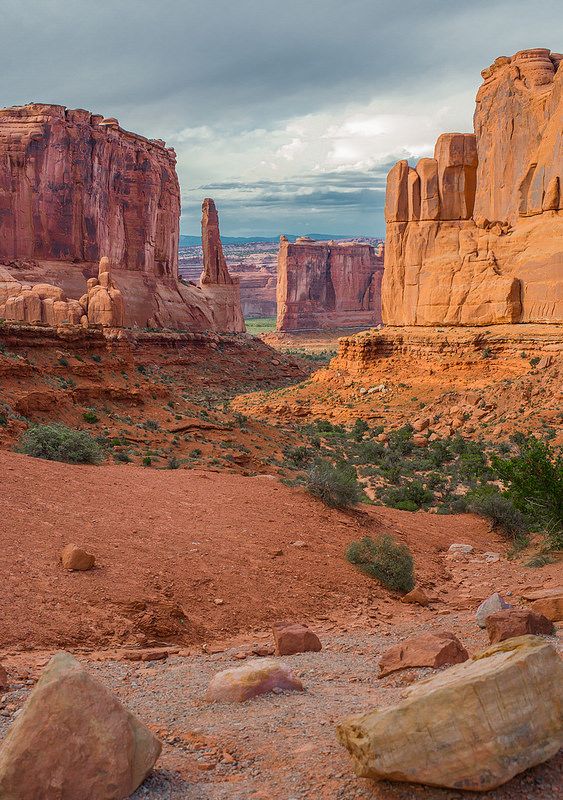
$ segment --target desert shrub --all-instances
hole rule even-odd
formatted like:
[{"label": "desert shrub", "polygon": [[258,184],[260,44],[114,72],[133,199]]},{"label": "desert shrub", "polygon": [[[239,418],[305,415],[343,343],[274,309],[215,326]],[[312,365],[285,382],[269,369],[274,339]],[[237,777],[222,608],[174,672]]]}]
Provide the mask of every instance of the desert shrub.
[{"label": "desert shrub", "polygon": [[142,461],[142,465],[147,467],[152,465],[152,459],[150,455],[147,455],[143,457]]},{"label": "desert shrub", "polygon": [[358,442],[355,447],[354,451],[358,464],[378,464],[385,455],[385,448],[382,443],[369,440]]},{"label": "desert shrub", "polygon": [[410,511],[417,510],[421,507],[429,505],[434,499],[433,493],[422,485],[419,481],[413,481],[396,488],[390,488],[383,496],[385,503],[393,507]]},{"label": "desert shrub", "polygon": [[144,422],[143,426],[146,430],[151,431],[157,431],[160,427],[160,423],[156,420],[149,419]]},{"label": "desert shrub", "polygon": [[408,592],[414,587],[414,561],[411,553],[406,545],[398,544],[390,535],[384,534],[375,539],[367,536],[350,544],[346,551],[346,557],[349,562],[366,574],[380,581],[386,588],[399,591]]},{"label": "desert shrub", "polygon": [[83,418],[85,422],[92,424],[96,424],[99,420],[98,416],[93,412],[92,411],[88,411],[83,414]]},{"label": "desert shrub", "polygon": [[77,464],[98,464],[103,458],[103,450],[87,431],[74,430],[60,424],[51,424],[49,425],[36,425],[27,430],[21,437],[18,448],[21,452],[34,457]]},{"label": "desert shrub", "polygon": [[93,361],[97,362],[95,363],[100,363],[102,360],[101,356],[97,354],[93,354],[91,357]]},{"label": "desert shrub", "polygon": [[168,461],[167,466],[166,468],[170,470],[175,470],[179,468],[181,464],[180,460],[175,456],[171,456]]},{"label": "desert shrub", "polygon": [[507,495],[493,490],[470,493],[467,499],[467,507],[471,511],[490,520],[496,530],[497,529],[510,539],[520,539],[525,536],[528,526],[525,515],[518,509]]},{"label": "desert shrub", "polygon": [[413,501],[409,499],[404,500],[400,500],[394,503],[393,507],[400,510],[411,512],[415,512],[419,510],[419,506]]},{"label": "desert shrub", "polygon": [[517,509],[531,519],[534,528],[543,532],[547,537],[549,546],[555,549],[563,549],[563,455],[548,444],[533,436],[518,440],[519,454],[506,460],[494,455],[492,461],[493,468],[507,488],[507,494]]},{"label": "desert shrub", "polygon": [[130,463],[131,459],[127,453],[121,451],[117,451],[112,454],[115,461],[122,463]]},{"label": "desert shrub", "polygon": [[389,450],[399,455],[406,455],[411,452],[413,447],[412,438],[413,429],[410,425],[406,425],[401,428],[389,434]]},{"label": "desert shrub", "polygon": [[0,426],[6,426],[8,423],[8,419],[6,415],[2,413],[0,413]]},{"label": "desert shrub", "polygon": [[364,435],[369,431],[369,426],[365,420],[361,419],[357,419],[354,424],[351,430],[351,435],[354,441],[359,442],[363,439]]},{"label": "desert shrub", "polygon": [[536,568],[540,568],[547,565],[556,562],[552,555],[541,553],[534,556],[525,563],[525,567]]},{"label": "desert shrub", "polygon": [[286,447],[285,454],[287,460],[296,466],[302,466],[311,460],[311,454],[309,449],[305,446]]},{"label": "desert shrub", "polygon": [[489,471],[487,465],[487,457],[484,451],[480,445],[474,442],[466,442],[464,448],[460,454],[459,470],[462,477],[470,479],[489,476]]},{"label": "desert shrub", "polygon": [[318,461],[308,470],[305,483],[307,491],[314,496],[320,499],[328,506],[338,508],[346,508],[357,504],[361,498],[361,491],[354,467],[348,464],[342,463],[334,465],[328,461]]}]

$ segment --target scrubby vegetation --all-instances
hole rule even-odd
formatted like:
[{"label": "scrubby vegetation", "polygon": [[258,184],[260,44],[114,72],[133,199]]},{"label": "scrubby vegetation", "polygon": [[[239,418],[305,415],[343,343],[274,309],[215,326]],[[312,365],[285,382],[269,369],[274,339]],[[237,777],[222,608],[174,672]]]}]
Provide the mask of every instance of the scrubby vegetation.
[{"label": "scrubby vegetation", "polygon": [[69,428],[61,424],[51,424],[49,425],[36,425],[27,430],[22,436],[19,443],[19,451],[34,457],[76,464],[99,464],[103,459],[103,450],[93,437],[87,432]]},{"label": "scrubby vegetation", "polygon": [[[412,426],[406,425],[384,436],[381,426],[372,427],[363,420],[358,420],[350,428],[320,419],[299,429],[310,444],[286,448],[284,466],[298,471],[297,482],[303,484],[319,497],[330,496],[330,487],[336,485],[354,486],[353,473],[357,476],[356,499],[366,489],[373,502],[411,512],[431,509],[441,514],[474,512],[490,520],[493,526],[517,547],[526,544],[528,532],[538,531],[544,535],[546,549],[563,549],[563,456],[548,441],[516,434],[510,442],[470,441],[458,435],[430,441],[423,447],[415,446]],[[318,463],[324,464],[319,472]]]},{"label": "scrubby vegetation", "polygon": [[406,545],[397,543],[390,535],[384,534],[375,539],[367,536],[350,544],[346,552],[346,557],[349,562],[366,574],[376,579],[388,589],[405,592],[411,591],[415,586],[414,573],[414,561],[411,553]]},{"label": "scrubby vegetation", "polygon": [[318,461],[308,470],[305,485],[310,494],[322,500],[326,505],[336,508],[348,508],[358,503],[361,498],[361,492],[354,469],[351,465],[343,463],[333,464],[328,461]]}]

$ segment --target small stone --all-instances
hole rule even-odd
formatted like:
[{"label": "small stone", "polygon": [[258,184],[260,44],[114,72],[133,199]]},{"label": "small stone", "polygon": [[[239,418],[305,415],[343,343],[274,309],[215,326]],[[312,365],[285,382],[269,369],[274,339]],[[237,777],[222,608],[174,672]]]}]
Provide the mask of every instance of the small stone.
[{"label": "small stone", "polygon": [[211,679],[206,695],[206,702],[243,702],[263,694],[269,693],[277,689],[283,691],[303,691],[303,686],[300,680],[294,676],[289,666],[273,659],[249,660],[245,665],[225,670],[218,673]]},{"label": "small stone", "polygon": [[404,640],[383,653],[379,663],[380,673],[379,677],[383,677],[395,671],[411,667],[426,667],[437,668],[461,663],[467,660],[469,656],[462,644],[452,632],[442,632],[424,634]]},{"label": "small stone", "polygon": [[536,635],[552,635],[554,631],[553,623],[544,616],[528,609],[522,608],[510,608],[487,615],[486,626],[489,637],[490,643],[494,644],[512,638],[529,634]]},{"label": "small stone", "polygon": [[305,625],[286,622],[278,622],[273,625],[273,630],[275,642],[275,654],[281,656],[307,652],[317,652],[322,649],[322,645],[316,634]]},{"label": "small stone", "polygon": [[220,606],[224,604],[224,600],[221,598],[215,598],[214,600],[214,604],[218,606]]},{"label": "small stone", "polygon": [[299,540],[291,543],[292,546],[298,548],[305,548],[308,546],[306,542]]},{"label": "small stone", "polygon": [[430,601],[426,594],[421,588],[416,587],[401,598],[401,603],[412,604],[418,604],[422,606],[429,606]]},{"label": "small stone", "polygon": [[95,563],[95,556],[80,548],[74,544],[68,544],[63,549],[61,553],[61,561],[64,569],[74,571],[85,571],[91,569]]},{"label": "small stone", "polygon": [[476,620],[479,627],[482,628],[486,628],[486,620],[489,615],[502,610],[512,608],[512,606],[504,600],[498,592],[493,594],[482,602],[479,606],[476,612]]},{"label": "small stone", "polygon": [[454,543],[449,546],[448,551],[450,553],[454,553],[471,554],[474,550],[473,546],[468,544]]}]

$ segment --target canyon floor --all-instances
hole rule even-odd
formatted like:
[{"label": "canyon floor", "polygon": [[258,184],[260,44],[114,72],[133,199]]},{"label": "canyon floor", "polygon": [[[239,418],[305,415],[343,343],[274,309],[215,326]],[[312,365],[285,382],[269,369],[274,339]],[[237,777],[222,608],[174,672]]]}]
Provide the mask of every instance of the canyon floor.
[{"label": "canyon floor", "polygon": [[[484,519],[471,514],[412,513],[366,502],[349,511],[331,510],[294,483],[298,468],[287,461],[286,448],[304,446],[302,423],[321,418],[348,424],[360,417],[389,431],[427,412],[440,435],[497,436],[531,428],[560,440],[560,331],[493,332],[475,344],[471,332],[446,339],[431,331],[393,345],[378,333],[370,345],[354,336],[328,367],[314,357],[333,346],[324,335],[283,345],[286,354],[248,337],[189,338],[145,333],[115,341],[77,331],[55,336],[47,330],[0,330],[2,523],[0,658],[11,684],[0,700],[0,738],[5,735],[50,655],[59,648],[71,651],[164,741],[164,749],[155,771],[134,796],[136,800],[251,800],[349,800],[451,800],[485,797],[495,800],[557,800],[563,775],[562,755],[482,795],[389,783],[373,783],[355,778],[347,752],[336,743],[335,724],[353,712],[397,701],[406,687],[432,670],[406,670],[379,680],[378,659],[389,646],[422,631],[453,630],[471,654],[487,646],[486,634],[475,625],[474,609],[495,590],[520,605],[528,592],[561,585],[561,560],[535,568],[526,565],[538,542],[517,553]],[[213,673],[255,657],[252,650],[273,644],[271,625],[282,618],[311,624],[323,643],[322,652],[283,657],[303,680],[304,693],[269,695],[242,705],[204,703],[203,694]],[[387,532],[408,545],[414,556],[417,583],[432,599],[428,608],[400,603],[400,597],[354,569],[343,556],[351,540]],[[76,466],[33,458],[13,451],[28,422],[64,422],[97,434],[107,447],[107,460],[99,466]],[[70,541],[84,546],[96,555],[96,568],[87,572],[64,572],[59,561],[60,549]],[[458,560],[447,556],[450,543],[472,544],[475,553]],[[560,623],[553,643],[561,650],[563,632]],[[499,561],[486,560],[484,553],[499,552]],[[368,392],[383,382],[387,391]]]}]

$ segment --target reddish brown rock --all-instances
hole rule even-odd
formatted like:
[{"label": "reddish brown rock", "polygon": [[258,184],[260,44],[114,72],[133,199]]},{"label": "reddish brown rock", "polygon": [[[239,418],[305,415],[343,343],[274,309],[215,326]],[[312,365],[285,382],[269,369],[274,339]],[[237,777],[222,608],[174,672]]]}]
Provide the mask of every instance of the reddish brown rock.
[{"label": "reddish brown rock", "polygon": [[275,654],[281,656],[290,655],[307,652],[317,652],[322,649],[322,645],[316,634],[305,625],[285,622],[280,622],[273,625],[273,630],[275,642]]},{"label": "reddish brown rock", "polygon": [[58,653],[50,661],[4,741],[0,753],[0,797],[12,800],[35,800],[53,798],[60,800],[122,800],[132,794],[150,772],[160,753],[161,744],[139,720],[127,711],[111,693],[67,653]]},{"label": "reddish brown rock", "polygon": [[8,675],[4,667],[0,663],[0,690],[3,691],[7,689],[9,685]]},{"label": "reddish brown rock", "polygon": [[216,329],[225,332],[245,332],[245,325],[241,305],[239,279],[230,276],[224,255],[220,236],[218,216],[214,201],[207,197],[202,203],[202,218],[201,222],[202,232],[203,269],[200,279],[200,286],[211,307]]},{"label": "reddish brown rock", "polygon": [[277,307],[277,329],[282,331],[308,330],[321,328],[362,327],[375,326],[381,322],[380,305],[380,293],[383,265],[382,247],[377,249],[370,245],[356,242],[319,242],[303,237],[291,243],[283,235],[280,239],[278,260]]},{"label": "reddish brown rock", "polygon": [[[23,296],[0,300],[0,304],[8,302],[8,318],[27,321],[56,321],[69,315],[64,298],[44,300],[42,310],[25,285],[50,284],[61,289],[65,296],[77,298],[84,294],[84,278],[97,278],[99,259],[107,257],[112,266],[112,275],[124,298],[124,324],[204,330],[218,330],[213,314],[214,298],[196,287],[178,281],[178,252],[180,205],[180,191],[175,169],[176,155],[159,140],[150,140],[122,129],[116,120],[58,105],[34,104],[0,110],[0,262],[23,288]],[[106,318],[109,312],[106,294],[97,299],[96,315]]]},{"label": "reddish brown rock", "polygon": [[563,621],[563,592],[557,596],[548,597],[534,601],[531,606],[532,610],[536,613],[542,615],[553,622],[559,621]]},{"label": "reddish brown rock", "polygon": [[528,634],[539,635],[551,635],[554,631],[553,623],[546,617],[528,609],[520,608],[512,608],[490,614],[486,620],[486,627],[491,645],[512,638]]},{"label": "reddish brown rock", "polygon": [[468,659],[468,653],[453,633],[449,632],[438,632],[412,637],[396,645],[383,653],[379,665],[381,677],[402,669],[414,667],[429,667],[436,668],[461,663]]},{"label": "reddish brown rock", "polygon": [[500,58],[483,73],[484,82],[478,92],[473,134],[449,133],[438,138],[433,159],[421,159],[413,171],[404,160],[395,164],[388,176],[386,204],[387,229],[384,278],[382,288],[383,321],[389,325],[484,325],[519,322],[561,322],[563,318],[563,284],[559,278],[563,259],[563,198],[562,193],[563,135],[560,123],[563,112],[563,72],[560,55],[540,48],[519,52],[511,58]]},{"label": "reddish brown rock", "polygon": [[401,602],[407,604],[417,604],[423,606],[428,606],[430,602],[429,598],[426,594],[421,588],[416,587],[401,598]]},{"label": "reddish brown rock", "polygon": [[95,563],[95,556],[78,547],[76,544],[68,544],[63,549],[61,553],[61,560],[63,568],[72,571],[85,571],[91,569]]}]

